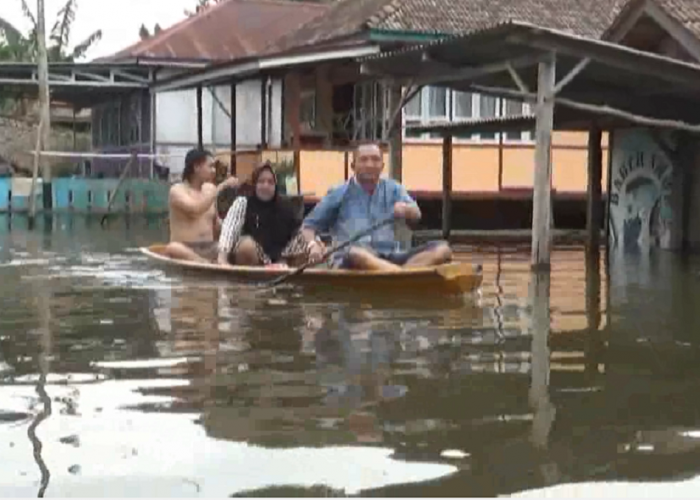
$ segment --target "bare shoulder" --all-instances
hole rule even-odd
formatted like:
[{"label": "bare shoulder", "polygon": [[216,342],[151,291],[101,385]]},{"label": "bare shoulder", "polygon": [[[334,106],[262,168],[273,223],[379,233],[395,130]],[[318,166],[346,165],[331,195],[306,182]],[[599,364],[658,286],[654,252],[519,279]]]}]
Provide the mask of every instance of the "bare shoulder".
[{"label": "bare shoulder", "polygon": [[171,198],[176,197],[180,197],[187,193],[186,192],[186,191],[183,183],[179,183],[175,184],[171,187],[169,191],[169,195]]},{"label": "bare shoulder", "polygon": [[207,193],[215,192],[217,188],[216,187],[213,183],[206,183],[202,185],[202,192]]}]

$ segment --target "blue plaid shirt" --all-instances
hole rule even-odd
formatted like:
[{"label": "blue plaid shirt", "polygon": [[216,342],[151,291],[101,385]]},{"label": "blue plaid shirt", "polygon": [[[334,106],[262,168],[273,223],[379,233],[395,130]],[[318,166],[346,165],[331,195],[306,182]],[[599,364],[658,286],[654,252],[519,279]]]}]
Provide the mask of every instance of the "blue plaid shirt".
[{"label": "blue plaid shirt", "polygon": [[[402,185],[393,180],[382,178],[371,195],[366,191],[353,178],[345,183],[329,190],[325,197],[318,203],[304,221],[304,227],[312,229],[317,233],[329,232],[336,243],[342,243],[374,224],[391,216],[396,202],[403,202],[416,206],[416,202]],[[356,244],[370,247],[382,255],[402,250],[395,238],[393,224],[388,224],[361,239]]]}]

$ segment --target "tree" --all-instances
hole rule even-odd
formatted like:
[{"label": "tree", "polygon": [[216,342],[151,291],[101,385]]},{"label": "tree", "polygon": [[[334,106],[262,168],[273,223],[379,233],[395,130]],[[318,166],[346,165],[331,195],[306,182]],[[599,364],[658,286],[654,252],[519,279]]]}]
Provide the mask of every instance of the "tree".
[{"label": "tree", "polygon": [[[102,38],[102,30],[96,30],[85,39],[70,49],[71,30],[77,11],[77,0],[67,0],[59,12],[48,37],[47,52],[49,61],[73,61],[84,56],[89,49]],[[37,62],[37,22],[35,17],[28,5],[26,0],[21,0],[22,7],[25,17],[29,20],[32,27],[28,34],[23,34],[7,22],[0,23],[0,60],[9,60],[21,62]]]}]

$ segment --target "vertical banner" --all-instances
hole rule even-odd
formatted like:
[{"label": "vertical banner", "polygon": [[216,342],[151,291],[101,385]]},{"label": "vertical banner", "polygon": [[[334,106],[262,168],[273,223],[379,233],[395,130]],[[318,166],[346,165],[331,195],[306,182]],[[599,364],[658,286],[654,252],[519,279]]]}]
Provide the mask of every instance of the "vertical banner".
[{"label": "vertical banner", "polygon": [[672,189],[673,169],[671,162],[659,147],[649,132],[643,129],[615,130],[612,147],[612,176],[609,213],[610,219],[610,244],[619,250],[634,251],[645,251],[653,247],[669,249],[671,242],[671,228],[673,221],[672,207],[670,202]]}]

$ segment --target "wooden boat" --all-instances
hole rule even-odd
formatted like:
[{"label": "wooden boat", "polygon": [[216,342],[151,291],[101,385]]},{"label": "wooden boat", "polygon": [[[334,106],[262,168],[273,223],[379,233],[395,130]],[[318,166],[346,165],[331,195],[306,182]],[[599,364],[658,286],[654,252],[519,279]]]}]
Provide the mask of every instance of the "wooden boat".
[{"label": "wooden boat", "polygon": [[[407,268],[394,272],[363,271],[332,269],[326,267],[308,268],[302,273],[290,279],[289,283],[351,289],[368,288],[373,290],[388,289],[397,292],[406,292],[416,294],[436,293],[451,294],[461,294],[474,291],[481,286],[482,280],[481,266],[463,262],[454,262],[438,266],[419,268]],[[277,269],[254,266],[230,266],[226,267],[215,264],[192,262],[173,259],[165,255],[165,244],[156,244],[148,247],[140,248],[141,253],[155,261],[185,271],[208,272],[219,276],[248,281],[268,281],[288,274],[295,269]]]}]

